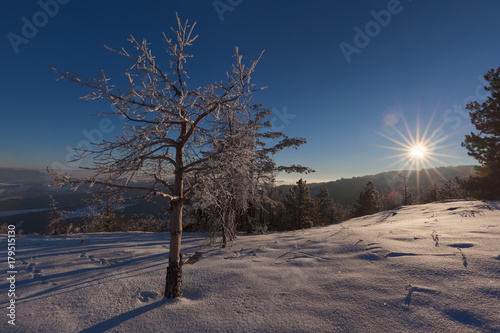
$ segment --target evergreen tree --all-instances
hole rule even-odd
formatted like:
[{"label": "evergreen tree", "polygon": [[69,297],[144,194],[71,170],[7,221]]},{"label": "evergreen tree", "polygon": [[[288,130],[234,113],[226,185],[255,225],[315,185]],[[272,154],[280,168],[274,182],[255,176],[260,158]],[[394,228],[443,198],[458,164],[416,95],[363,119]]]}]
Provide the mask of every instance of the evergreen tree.
[{"label": "evergreen tree", "polygon": [[463,178],[455,177],[455,181],[459,188],[460,188],[460,192],[462,196],[463,199],[469,198],[468,187],[468,183],[469,183],[468,179]]},{"label": "evergreen tree", "polygon": [[317,225],[324,225],[333,222],[333,201],[329,197],[329,193],[326,187],[321,187],[319,192],[316,196],[315,200],[315,204],[317,219]]},{"label": "evergreen tree", "polygon": [[436,183],[431,183],[431,185],[427,188],[426,201],[428,203],[435,202],[440,200],[440,190]]},{"label": "evergreen tree", "polygon": [[316,196],[315,200],[316,216],[316,225],[322,225],[329,224],[345,220],[345,213],[341,206],[335,202],[329,197],[329,193],[326,187],[320,187],[320,192]]},{"label": "evergreen tree", "polygon": [[384,196],[378,192],[375,188],[375,184],[371,181],[369,181],[364,189],[360,194],[353,207],[353,213],[354,217],[358,217],[373,214],[382,211],[384,200]]},{"label": "evergreen tree", "polygon": [[313,201],[310,195],[309,189],[306,185],[306,182],[301,179],[297,182],[297,185],[290,188],[289,192],[286,196],[284,203],[289,229],[297,229],[308,228],[313,226],[314,211],[313,206]]},{"label": "evergreen tree", "polygon": [[403,201],[403,205],[414,205],[417,201],[414,195],[414,187],[413,187],[408,184],[407,178],[405,175],[403,185],[403,194],[404,196]]},{"label": "evergreen tree", "polygon": [[270,199],[271,199],[268,204],[269,208],[268,207],[269,217],[269,227],[273,230],[286,230],[285,219],[286,214],[286,210],[284,205],[284,201],[285,193],[281,187],[271,188]]},{"label": "evergreen tree", "polygon": [[476,176],[470,178],[470,184],[469,189],[475,192],[477,196],[481,198],[494,199],[500,198],[500,66],[499,68],[490,70],[484,77],[489,84],[483,88],[491,94],[486,101],[480,104],[476,101],[469,104],[465,107],[470,111],[471,122],[479,132],[478,134],[472,133],[466,136],[462,146],[467,148],[468,154],[476,159],[481,165],[478,167]]},{"label": "evergreen tree", "polygon": [[459,184],[451,180],[448,180],[439,191],[439,196],[441,200],[446,199],[464,199],[466,196],[464,192]]}]

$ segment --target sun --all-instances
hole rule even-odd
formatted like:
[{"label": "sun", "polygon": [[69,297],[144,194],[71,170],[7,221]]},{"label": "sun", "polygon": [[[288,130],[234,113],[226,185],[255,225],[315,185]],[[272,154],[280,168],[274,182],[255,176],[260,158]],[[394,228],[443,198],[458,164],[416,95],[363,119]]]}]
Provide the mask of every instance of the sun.
[{"label": "sun", "polygon": [[410,147],[410,151],[409,152],[411,157],[416,159],[420,159],[425,158],[426,153],[428,149],[428,148],[425,147],[420,145],[418,145]]},{"label": "sun", "polygon": [[[416,127],[415,131],[411,131],[402,113],[398,115],[388,115],[383,119],[387,127],[386,133],[376,132],[396,145],[392,146],[376,146],[379,147],[397,151],[398,153],[381,159],[395,159],[396,161],[389,166],[391,168],[398,165],[400,170],[395,177],[395,178],[402,172],[406,170],[408,176],[413,170],[416,174],[417,186],[417,192],[420,192],[420,171],[423,169],[430,181],[431,179],[428,169],[434,170],[444,180],[444,176],[435,167],[440,164],[446,164],[438,158],[441,157],[455,157],[450,155],[439,153],[438,150],[452,145],[442,145],[447,136],[440,136],[438,134],[442,126],[438,126],[435,130],[431,130],[431,126],[434,115],[432,115],[423,132],[421,129],[418,114],[417,116]],[[405,135],[396,125],[401,121],[406,131]]]}]

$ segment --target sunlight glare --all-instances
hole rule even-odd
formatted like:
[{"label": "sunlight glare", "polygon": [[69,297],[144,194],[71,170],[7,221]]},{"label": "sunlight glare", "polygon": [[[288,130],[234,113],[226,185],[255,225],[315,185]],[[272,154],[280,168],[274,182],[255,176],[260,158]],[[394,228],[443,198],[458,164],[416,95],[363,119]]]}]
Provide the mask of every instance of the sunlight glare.
[{"label": "sunlight glare", "polygon": [[410,155],[415,158],[424,158],[427,150],[425,147],[421,146],[413,146],[410,151]]},{"label": "sunlight glare", "polygon": [[[391,131],[386,134],[379,132],[377,133],[395,144],[394,146],[377,146],[397,151],[399,153],[386,157],[397,160],[389,166],[392,167],[399,164],[399,172],[393,177],[396,178],[402,172],[406,170],[406,178],[411,174],[412,170],[416,172],[417,196],[420,196],[420,171],[423,170],[431,182],[431,176],[428,169],[432,169],[441,179],[446,179],[433,164],[446,164],[437,157],[454,157],[454,156],[436,152],[438,150],[446,147],[450,145],[441,145],[447,136],[438,136],[442,126],[437,127],[433,132],[430,128],[435,114],[433,113],[422,133],[418,115],[417,114],[416,128],[414,134],[410,129],[406,120],[401,112],[399,116],[391,115],[385,116],[384,120],[385,124]],[[406,135],[397,126],[399,121],[403,123]]]}]

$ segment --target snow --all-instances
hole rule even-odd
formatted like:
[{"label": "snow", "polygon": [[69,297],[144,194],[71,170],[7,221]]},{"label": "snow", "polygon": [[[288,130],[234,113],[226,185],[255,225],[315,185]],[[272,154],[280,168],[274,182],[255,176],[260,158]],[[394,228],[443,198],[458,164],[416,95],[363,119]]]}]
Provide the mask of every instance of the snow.
[{"label": "snow", "polygon": [[[184,233],[183,238],[184,260],[197,251],[203,252],[202,258],[196,264],[183,266],[183,299],[165,300],[161,296],[165,279],[168,248],[168,233],[104,233],[62,236],[23,236],[17,241],[16,326],[9,325],[4,314],[0,327],[2,332],[249,332],[500,332],[500,202],[458,201],[446,202],[404,207],[323,227],[289,232],[274,232],[261,235],[240,235],[229,249],[209,248],[205,235],[200,233]],[[1,292],[0,304],[6,314],[7,292]],[[5,236],[0,247],[6,249]],[[8,285],[4,282],[0,287],[5,291]]]}]

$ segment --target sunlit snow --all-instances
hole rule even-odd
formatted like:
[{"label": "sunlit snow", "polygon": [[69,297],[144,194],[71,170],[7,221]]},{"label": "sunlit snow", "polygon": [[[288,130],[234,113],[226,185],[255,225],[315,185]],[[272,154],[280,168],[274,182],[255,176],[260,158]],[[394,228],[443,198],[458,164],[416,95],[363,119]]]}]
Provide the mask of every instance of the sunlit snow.
[{"label": "sunlit snow", "polygon": [[[1,322],[0,331],[5,332],[223,332],[500,332],[500,202],[459,201],[446,202],[404,207],[323,227],[289,232],[272,232],[262,235],[240,235],[229,249],[208,248],[205,234],[186,232],[183,236],[183,254],[185,259],[197,251],[204,252],[200,261],[183,268],[183,299],[165,300],[161,296],[165,280],[168,248],[168,233],[104,233],[62,236],[22,236],[17,242],[17,310],[16,327],[10,327],[5,317]],[[0,295],[1,308],[6,309],[7,292]],[[4,282],[1,287],[4,291],[8,285]],[[1,248],[6,248],[4,236]]]}]

